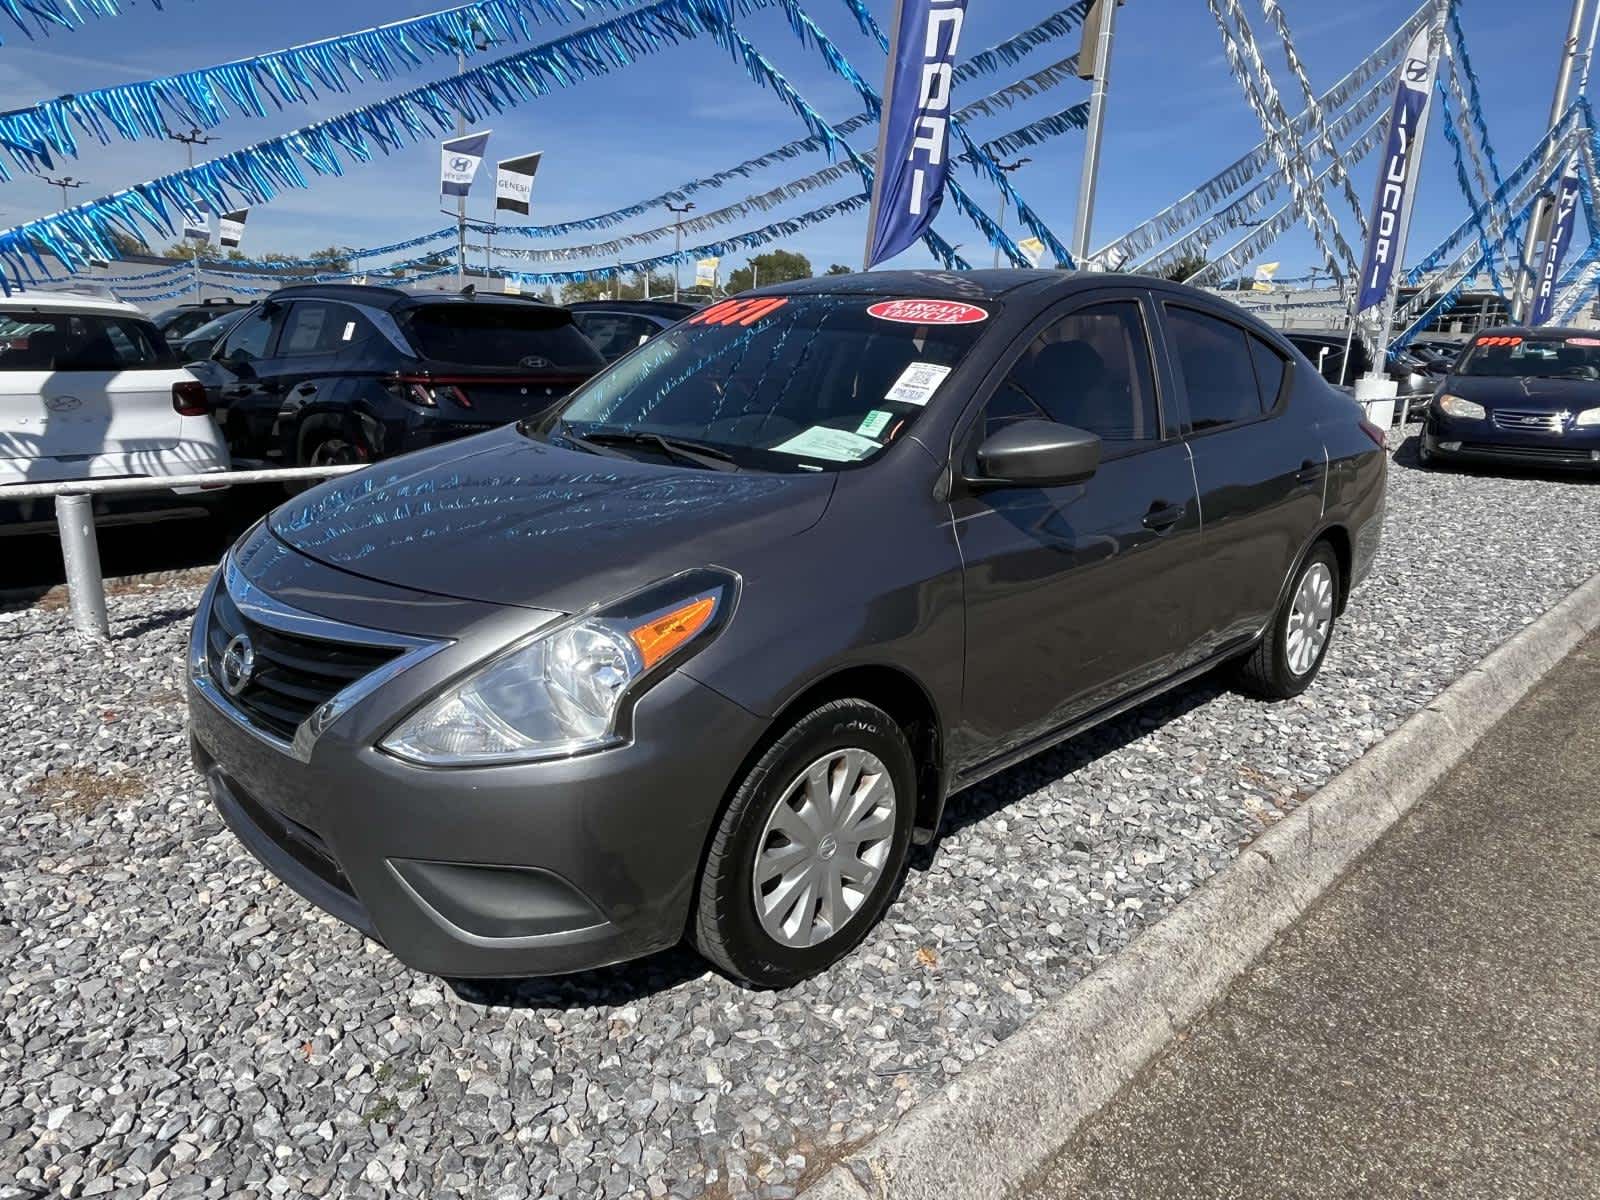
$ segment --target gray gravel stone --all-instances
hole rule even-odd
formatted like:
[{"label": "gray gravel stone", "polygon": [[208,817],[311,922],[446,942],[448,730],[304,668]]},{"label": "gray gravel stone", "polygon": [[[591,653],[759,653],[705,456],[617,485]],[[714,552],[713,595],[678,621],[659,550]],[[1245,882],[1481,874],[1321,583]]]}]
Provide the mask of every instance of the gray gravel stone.
[{"label": "gray gravel stone", "polygon": [[416,973],[291,893],[247,855],[210,809],[187,762],[180,674],[193,590],[164,590],[113,598],[110,647],[76,645],[61,611],[0,612],[0,659],[9,701],[0,712],[0,1072],[0,1196],[121,1191],[164,1196],[695,1196],[784,1197],[969,1064],[1229,863],[1243,845],[1600,566],[1600,487],[1562,479],[1426,472],[1394,467],[1385,545],[1375,574],[1351,604],[1318,685],[1291,704],[1262,705],[1204,679],[954,799],[938,851],[912,872],[888,920],[836,970],[783,994],[749,992],[709,972],[687,951],[569,979],[455,988]]}]

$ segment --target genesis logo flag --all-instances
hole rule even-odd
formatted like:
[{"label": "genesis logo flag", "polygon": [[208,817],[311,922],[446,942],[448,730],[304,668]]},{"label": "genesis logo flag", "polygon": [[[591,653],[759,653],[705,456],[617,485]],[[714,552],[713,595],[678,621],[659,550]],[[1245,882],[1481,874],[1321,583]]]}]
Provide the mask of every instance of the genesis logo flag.
[{"label": "genesis logo flag", "polygon": [[528,216],[530,209],[532,188],[542,157],[542,151],[527,155],[499,161],[496,180],[496,210],[506,210]]},{"label": "genesis logo flag", "polygon": [[1437,67],[1437,55],[1431,43],[1431,26],[1416,33],[1402,62],[1393,105],[1385,153],[1381,163],[1374,214],[1364,256],[1357,313],[1381,303],[1387,295],[1404,239],[1404,224],[1408,214],[1407,198],[1414,181],[1415,167],[1425,131],[1426,116]]},{"label": "genesis logo flag", "polygon": [[442,142],[441,171],[441,193],[445,196],[467,196],[485,153],[491,131],[483,131]]},{"label": "genesis logo flag", "polygon": [[869,268],[893,257],[914,244],[931,226],[940,209],[949,169],[948,147],[955,59],[964,21],[966,0],[904,0],[899,27],[895,32],[891,83],[884,113],[883,152],[878,165],[876,219],[871,234]]},{"label": "genesis logo flag", "polygon": [[222,214],[219,220],[219,240],[221,247],[234,248],[240,245],[248,215],[248,208]]},{"label": "genesis logo flag", "polygon": [[1555,210],[1529,321],[1535,326],[1546,324],[1553,316],[1554,292],[1562,261],[1567,253],[1573,235],[1580,196],[1579,169],[1579,153],[1575,149],[1566,163],[1557,193]]}]

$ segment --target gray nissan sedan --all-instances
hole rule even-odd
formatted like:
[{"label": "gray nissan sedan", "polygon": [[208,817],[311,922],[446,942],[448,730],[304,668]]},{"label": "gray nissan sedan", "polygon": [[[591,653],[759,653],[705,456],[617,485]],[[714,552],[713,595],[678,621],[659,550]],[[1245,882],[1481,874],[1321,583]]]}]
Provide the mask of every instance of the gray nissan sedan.
[{"label": "gray nissan sedan", "polygon": [[719,968],[757,985],[784,986],[826,968],[856,945],[891,905],[912,844],[933,841],[949,794],[1218,665],[1263,697],[1295,696],[1315,679],[1350,591],[1373,563],[1385,494],[1383,435],[1276,332],[1213,295],[1140,277],[1005,271],[834,276],[743,295],[699,312],[598,375],[553,416],[384,462],[299,495],[245,535],[226,557],[195,620],[188,674],[195,760],[223,817],[252,852],[303,896],[377,939],[411,967],[450,977],[544,975],[611,964],[689,940]]}]

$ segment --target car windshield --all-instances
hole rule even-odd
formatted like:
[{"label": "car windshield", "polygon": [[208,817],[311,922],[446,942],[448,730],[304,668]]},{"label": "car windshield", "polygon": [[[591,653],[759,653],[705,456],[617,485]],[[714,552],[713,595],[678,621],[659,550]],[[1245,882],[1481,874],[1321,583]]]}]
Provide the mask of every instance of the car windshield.
[{"label": "car windshield", "polygon": [[1476,340],[1455,370],[1456,375],[1474,377],[1550,377],[1600,381],[1600,336],[1528,337],[1513,335],[1487,335]]},{"label": "car windshield", "polygon": [[138,317],[96,313],[62,312],[0,313],[0,371],[110,371],[163,368],[174,364],[175,359],[153,324]]},{"label": "car windshield", "polygon": [[410,311],[406,330],[423,357],[441,362],[492,368],[593,370],[605,364],[603,358],[565,310],[526,303],[457,303],[424,305]]},{"label": "car windshield", "polygon": [[911,428],[944,381],[979,338],[995,306],[843,295],[738,298],[710,307],[642,347],[580,390],[547,431],[580,439],[663,438],[714,451],[739,466],[770,471],[830,470],[870,461]]}]

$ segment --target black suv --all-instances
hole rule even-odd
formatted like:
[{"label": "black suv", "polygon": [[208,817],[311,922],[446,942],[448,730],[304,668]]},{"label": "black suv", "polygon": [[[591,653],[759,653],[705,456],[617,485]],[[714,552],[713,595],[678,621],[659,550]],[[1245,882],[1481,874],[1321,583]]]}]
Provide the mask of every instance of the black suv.
[{"label": "black suv", "polygon": [[322,465],[376,460],[545,413],[604,366],[603,358],[565,309],[522,298],[475,294],[411,293],[392,288],[350,285],[307,285],[282,288],[241,318],[220,342],[209,360],[191,367],[206,385],[209,401],[235,457],[292,465]]},{"label": "black suv", "polygon": [[697,311],[701,305],[659,300],[582,301],[570,306],[577,324],[594,343],[608,362],[615,361]]},{"label": "black suv", "polygon": [[162,311],[153,318],[153,323],[171,345],[183,340],[191,333],[231,311],[237,312],[247,306],[248,302],[227,298],[210,298],[205,300],[183,303]]}]

